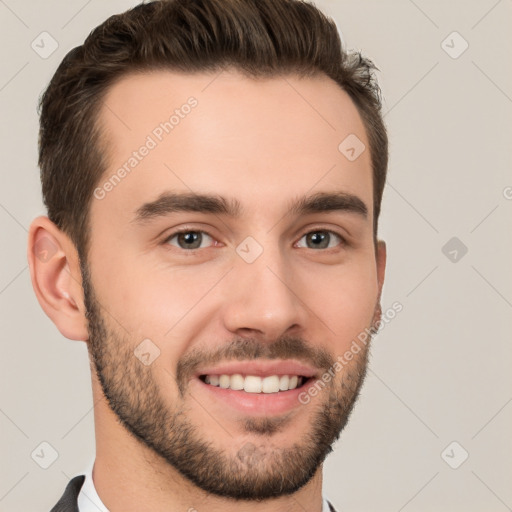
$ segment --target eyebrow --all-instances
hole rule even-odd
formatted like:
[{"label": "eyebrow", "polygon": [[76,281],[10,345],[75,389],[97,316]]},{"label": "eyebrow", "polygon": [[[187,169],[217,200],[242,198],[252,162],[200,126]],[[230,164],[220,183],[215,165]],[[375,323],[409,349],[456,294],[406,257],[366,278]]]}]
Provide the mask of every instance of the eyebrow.
[{"label": "eyebrow", "polygon": [[[155,200],[144,204],[136,210],[133,222],[140,224],[178,212],[195,212],[229,216],[235,218],[240,218],[243,212],[243,208],[240,202],[234,198],[226,198],[222,196],[211,194],[185,193],[164,192]],[[343,212],[356,214],[366,219],[368,215],[368,209],[364,202],[357,196],[346,192],[320,192],[307,196],[302,196],[291,201],[289,205],[288,214],[299,216],[316,213],[331,212]]]}]

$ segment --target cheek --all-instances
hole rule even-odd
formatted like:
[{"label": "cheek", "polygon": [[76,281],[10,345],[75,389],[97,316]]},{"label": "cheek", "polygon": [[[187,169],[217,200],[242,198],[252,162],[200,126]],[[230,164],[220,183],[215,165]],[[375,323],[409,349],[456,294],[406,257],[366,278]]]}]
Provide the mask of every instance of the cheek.
[{"label": "cheek", "polygon": [[[162,360],[177,361],[188,348],[188,344],[206,328],[210,329],[211,336],[217,332],[224,339],[226,334],[221,327],[222,321],[218,313],[229,299],[229,290],[225,290],[219,280],[231,266],[222,261],[179,267],[155,259],[143,265],[144,257],[140,255],[126,256],[119,250],[117,259],[97,257],[93,264],[93,277],[99,300],[107,309],[114,321],[121,325],[135,346],[146,338],[154,341],[161,351]],[[373,316],[378,290],[374,255],[369,252],[355,254],[344,263],[336,265],[325,265],[309,262],[297,265],[290,269],[294,283],[293,290],[304,303],[309,311],[305,327],[312,335],[332,340],[333,350],[342,353],[347,345],[370,325]]]},{"label": "cheek", "polygon": [[[226,270],[218,269],[214,265],[180,268],[159,262],[146,265],[142,264],[142,258],[135,258],[126,262],[119,261],[115,267],[111,269],[102,285],[102,303],[107,306],[112,316],[127,332],[126,336],[135,348],[142,340],[149,339],[155,343],[160,352],[157,367],[164,366],[169,370],[175,367],[176,363],[208,322],[216,305],[212,303],[214,294],[209,293]],[[162,374],[165,379],[170,375]]]},{"label": "cheek", "polygon": [[143,256],[130,258],[122,256],[122,251],[118,250],[115,258],[97,252],[95,260],[91,259],[91,265],[93,276],[93,283],[98,300],[104,308],[104,312],[133,341],[146,338],[163,340],[167,332],[185,316],[204,293],[203,288],[208,287],[208,282],[203,283],[190,272],[186,273],[169,267],[164,269],[151,263],[145,265]]},{"label": "cheek", "polygon": [[371,325],[378,296],[378,288],[375,265],[373,261],[361,261],[350,265],[338,267],[334,272],[332,268],[317,272],[314,286],[310,284],[305,286],[302,293],[307,298],[306,302],[326,326],[328,336],[332,338],[337,347],[338,351],[342,351],[362,332]]}]

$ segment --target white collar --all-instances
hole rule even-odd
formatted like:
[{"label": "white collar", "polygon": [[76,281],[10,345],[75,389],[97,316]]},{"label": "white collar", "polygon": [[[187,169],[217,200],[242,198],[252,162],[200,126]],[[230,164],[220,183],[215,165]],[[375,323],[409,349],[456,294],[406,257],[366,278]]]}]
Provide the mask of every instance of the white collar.
[{"label": "white collar", "polygon": [[[87,467],[85,474],[85,479],[80,491],[77,501],[79,512],[110,512],[105,506],[98,495],[93,481],[92,474],[95,459],[93,458]],[[324,495],[323,501],[322,512],[330,512],[330,509],[327,500]]]},{"label": "white collar", "polygon": [[93,481],[92,474],[95,459],[94,456],[86,468],[85,475],[85,479],[80,491],[77,501],[79,512],[109,512],[101,500],[98,495]]}]

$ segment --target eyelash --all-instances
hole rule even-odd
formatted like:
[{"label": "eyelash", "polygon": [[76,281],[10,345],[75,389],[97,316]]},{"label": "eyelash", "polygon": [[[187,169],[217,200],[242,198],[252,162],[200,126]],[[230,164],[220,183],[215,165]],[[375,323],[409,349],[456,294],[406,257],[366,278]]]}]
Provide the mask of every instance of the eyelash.
[{"label": "eyelash", "polygon": [[[309,250],[320,252],[329,252],[338,247],[344,247],[348,245],[347,241],[342,235],[335,231],[321,228],[316,228],[303,233],[299,239],[300,241],[305,236],[312,233],[316,233],[320,232],[327,233],[334,235],[340,239],[340,243],[336,247],[332,247],[323,249],[311,249]],[[200,229],[182,228],[184,229],[177,230],[173,232],[163,240],[162,245],[170,245],[168,242],[178,235],[184,233],[190,233],[192,232],[205,234],[213,240],[216,239],[206,231]],[[176,249],[188,254],[195,255],[199,251],[206,248],[184,249],[176,246],[172,246]],[[308,250],[310,248],[304,247]]]}]

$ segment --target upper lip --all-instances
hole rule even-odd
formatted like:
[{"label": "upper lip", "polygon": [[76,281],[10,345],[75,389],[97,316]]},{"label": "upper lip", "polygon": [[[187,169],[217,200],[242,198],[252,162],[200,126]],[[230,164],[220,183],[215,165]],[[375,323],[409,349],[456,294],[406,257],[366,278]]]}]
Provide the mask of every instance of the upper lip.
[{"label": "upper lip", "polygon": [[295,360],[251,360],[249,361],[235,361],[220,363],[215,365],[204,367],[196,372],[196,377],[203,375],[241,374],[265,377],[273,375],[295,375],[308,377],[313,377],[317,374],[318,369]]}]

